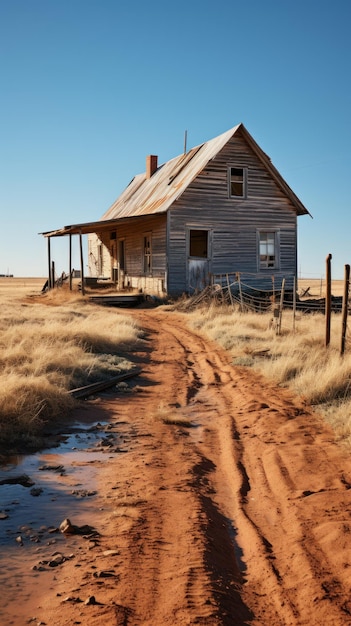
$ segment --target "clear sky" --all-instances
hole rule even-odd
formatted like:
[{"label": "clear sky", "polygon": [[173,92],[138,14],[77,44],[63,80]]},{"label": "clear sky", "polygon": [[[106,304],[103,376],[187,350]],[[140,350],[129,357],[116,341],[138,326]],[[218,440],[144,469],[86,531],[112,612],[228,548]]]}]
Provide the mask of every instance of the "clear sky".
[{"label": "clear sky", "polygon": [[[17,276],[47,276],[47,242],[39,233],[70,224],[98,220],[135,175],[144,171],[146,154],[158,154],[160,164],[182,153],[186,129],[188,149],[210,139],[242,122],[313,216],[299,217],[299,276],[306,277],[325,276],[325,257],[331,252],[333,278],[343,278],[345,264],[351,263],[351,213],[350,209],[351,153],[351,1],[347,0],[182,0],[174,3],[157,0],[0,0],[0,200],[1,222],[0,273],[10,272]],[[68,269],[68,238],[52,240],[52,255],[58,273]]]}]

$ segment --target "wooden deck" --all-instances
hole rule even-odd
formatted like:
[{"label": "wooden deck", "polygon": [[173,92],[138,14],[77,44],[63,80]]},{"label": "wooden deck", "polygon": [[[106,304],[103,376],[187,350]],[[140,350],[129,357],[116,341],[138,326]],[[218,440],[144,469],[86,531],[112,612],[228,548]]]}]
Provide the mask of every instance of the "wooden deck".
[{"label": "wooden deck", "polygon": [[132,307],[136,306],[141,303],[144,299],[144,295],[137,293],[108,293],[110,294],[88,295],[88,296],[91,301],[101,305],[109,306],[124,307]]}]

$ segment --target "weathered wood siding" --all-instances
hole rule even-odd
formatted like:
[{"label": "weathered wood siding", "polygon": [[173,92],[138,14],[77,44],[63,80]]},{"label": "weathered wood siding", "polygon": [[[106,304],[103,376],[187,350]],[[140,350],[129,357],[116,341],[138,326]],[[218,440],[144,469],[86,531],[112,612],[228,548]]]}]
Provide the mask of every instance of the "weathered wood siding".
[{"label": "weathered wood siding", "polygon": [[[157,215],[155,216],[145,216],[139,219],[136,218],[120,222],[118,229],[114,231],[116,239],[111,241],[111,232],[98,233],[89,237],[89,265],[90,275],[97,276],[96,269],[96,260],[99,256],[98,247],[102,242],[103,246],[103,275],[109,278],[111,274],[111,260],[110,251],[112,241],[117,241],[124,238],[125,256],[125,285],[146,291],[159,293],[165,289],[166,277],[166,215]],[[151,233],[152,243],[152,272],[148,276],[144,272],[144,236]]]},{"label": "weathered wood siding", "polygon": [[[111,270],[111,264],[110,257],[109,248],[104,245],[98,235],[94,233],[88,235],[88,264],[89,276],[95,277],[99,277],[110,278]],[[102,243],[102,264],[100,261],[100,253],[99,248]],[[108,239],[108,245],[109,243],[109,237]]]},{"label": "weathered wood siding", "polygon": [[[286,278],[287,289],[292,287],[297,267],[297,221],[295,209],[264,167],[256,155],[240,134],[236,134],[218,155],[205,167],[179,199],[173,205],[169,212],[169,271],[168,292],[175,295],[187,291],[187,227],[198,227],[211,230],[212,242],[212,261],[210,270],[217,274],[229,272],[244,272],[253,274],[251,282],[254,287],[266,289],[274,274],[277,288],[279,288],[282,278]],[[273,230],[277,232],[280,243],[279,252],[279,268],[273,269],[259,270],[258,230],[267,231]],[[247,167],[247,198],[229,198],[228,193],[228,166]]]}]

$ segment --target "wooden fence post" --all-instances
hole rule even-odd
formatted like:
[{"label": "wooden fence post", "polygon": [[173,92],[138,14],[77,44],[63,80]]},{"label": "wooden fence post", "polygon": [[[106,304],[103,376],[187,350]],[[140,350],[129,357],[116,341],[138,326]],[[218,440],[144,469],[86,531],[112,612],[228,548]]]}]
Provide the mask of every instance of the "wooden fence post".
[{"label": "wooden fence post", "polygon": [[239,290],[240,300],[240,307],[242,313],[244,311],[243,298],[242,290],[241,285],[240,273],[237,274]]},{"label": "wooden fence post", "polygon": [[331,264],[332,254],[328,254],[326,261],[326,292],[325,305],[326,327],[326,331],[325,344],[327,348],[330,343],[330,334],[331,312]]},{"label": "wooden fence post", "polygon": [[274,307],[275,301],[275,279],[274,275],[270,278],[272,278],[272,303]]},{"label": "wooden fence post", "polygon": [[285,285],[285,278],[283,278],[281,288],[281,295],[280,300],[279,313],[278,330],[277,334],[280,335],[281,331],[282,315],[283,305],[284,301]]},{"label": "wooden fence post", "polygon": [[347,327],[348,305],[349,289],[350,269],[350,265],[345,265],[344,284],[344,288],[342,308],[342,328],[341,347],[340,354],[343,355],[345,351],[346,335]]},{"label": "wooden fence post", "polygon": [[226,274],[227,284],[227,286],[229,294],[231,305],[233,308],[233,299],[230,284],[229,278],[229,274]]},{"label": "wooden fence post", "polygon": [[296,312],[296,276],[294,276],[293,285],[293,332],[295,333]]}]

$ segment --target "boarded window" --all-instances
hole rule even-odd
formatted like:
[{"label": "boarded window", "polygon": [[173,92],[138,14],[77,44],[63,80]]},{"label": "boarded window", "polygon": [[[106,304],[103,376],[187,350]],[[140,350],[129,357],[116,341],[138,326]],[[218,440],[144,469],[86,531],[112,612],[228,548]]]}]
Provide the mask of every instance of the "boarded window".
[{"label": "boarded window", "polygon": [[259,264],[261,269],[268,268],[273,268],[277,267],[277,259],[276,232],[259,232],[259,257],[260,261]]},{"label": "boarded window", "polygon": [[208,258],[208,230],[190,230],[189,235],[190,240],[189,241],[189,256],[192,257],[204,258]]},{"label": "boarded window", "polygon": [[230,167],[229,170],[230,181],[229,182],[229,192],[231,197],[240,197],[242,198],[246,196],[246,176],[244,168]]}]

